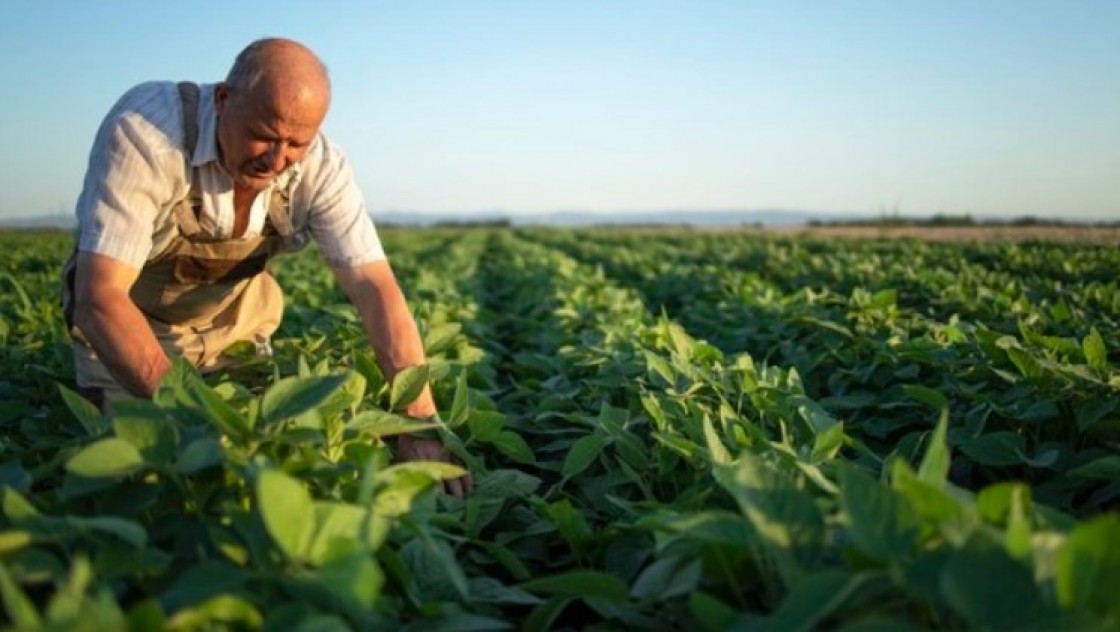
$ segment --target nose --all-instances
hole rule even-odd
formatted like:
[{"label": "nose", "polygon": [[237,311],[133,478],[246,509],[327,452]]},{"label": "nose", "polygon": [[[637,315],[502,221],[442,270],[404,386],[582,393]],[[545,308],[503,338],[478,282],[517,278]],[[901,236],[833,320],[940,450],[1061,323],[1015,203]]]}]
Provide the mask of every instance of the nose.
[{"label": "nose", "polygon": [[277,174],[287,168],[289,160],[286,143],[282,142],[274,142],[270,144],[269,149],[265,157],[269,170]]}]

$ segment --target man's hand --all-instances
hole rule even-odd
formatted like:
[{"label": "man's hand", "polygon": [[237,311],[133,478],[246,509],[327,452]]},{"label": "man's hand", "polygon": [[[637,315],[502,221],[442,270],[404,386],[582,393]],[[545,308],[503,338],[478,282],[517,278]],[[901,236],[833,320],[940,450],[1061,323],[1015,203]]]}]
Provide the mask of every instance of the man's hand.
[{"label": "man's hand", "polygon": [[133,395],[149,399],[157,388],[162,377],[170,370],[171,364],[146,318],[132,300],[129,293],[140,272],[138,268],[104,255],[80,251],[77,261],[74,322],[112,376]]},{"label": "man's hand", "polygon": [[[398,439],[396,460],[400,462],[413,461],[437,461],[458,464],[449,451],[439,439],[431,439],[414,437],[409,435],[401,435]],[[446,479],[442,481],[444,491],[457,498],[462,498],[473,488],[473,480],[469,470],[466,475],[457,479]]]}]

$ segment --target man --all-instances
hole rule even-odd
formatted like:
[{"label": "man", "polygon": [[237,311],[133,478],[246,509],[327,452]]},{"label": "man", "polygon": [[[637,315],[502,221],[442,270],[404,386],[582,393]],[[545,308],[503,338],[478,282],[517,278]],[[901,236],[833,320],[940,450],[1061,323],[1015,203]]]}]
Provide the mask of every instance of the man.
[{"label": "man", "polygon": [[[75,340],[76,381],[84,393],[102,405],[128,395],[150,398],[170,366],[168,354],[179,354],[202,369],[214,368],[223,349],[243,339],[255,342],[262,353],[269,353],[268,340],[281,320],[283,295],[265,266],[271,255],[304,247],[313,237],[360,316],[383,373],[390,379],[404,368],[425,362],[422,342],[343,153],[319,131],[330,104],[330,86],[326,68],[311,50],[292,40],[266,39],[254,42],[239,54],[225,82],[209,85],[163,82],[144,83],[128,91],[106,116],[96,136],[77,210],[79,225],[77,252],[64,271],[64,306]],[[438,440],[404,436],[397,443],[401,460],[449,460],[448,452]],[[430,389],[426,389],[404,412],[422,419],[437,413]],[[448,491],[459,497],[471,484],[470,477],[444,483]]]}]

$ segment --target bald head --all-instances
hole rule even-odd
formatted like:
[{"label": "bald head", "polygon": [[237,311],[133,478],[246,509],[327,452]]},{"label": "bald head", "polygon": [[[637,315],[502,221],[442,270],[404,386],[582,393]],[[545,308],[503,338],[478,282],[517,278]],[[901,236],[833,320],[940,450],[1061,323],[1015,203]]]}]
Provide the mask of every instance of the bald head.
[{"label": "bald head", "polygon": [[239,53],[224,83],[235,93],[263,98],[286,106],[299,105],[319,105],[325,112],[330,100],[330,83],[326,67],[313,51],[297,41],[281,38],[267,38],[253,42]]},{"label": "bald head", "polygon": [[218,120],[217,139],[222,163],[238,187],[256,189],[264,188],[281,172],[304,157],[313,142],[326,115],[330,100],[330,84],[325,66],[309,48],[295,41],[277,38],[254,41],[238,55],[226,81],[215,86],[214,99]]}]

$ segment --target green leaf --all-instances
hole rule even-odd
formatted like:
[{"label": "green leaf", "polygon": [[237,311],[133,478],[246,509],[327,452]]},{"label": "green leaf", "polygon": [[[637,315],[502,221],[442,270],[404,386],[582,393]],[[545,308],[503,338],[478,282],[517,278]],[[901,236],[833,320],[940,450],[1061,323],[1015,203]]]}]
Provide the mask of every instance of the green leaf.
[{"label": "green leaf", "polygon": [[118,412],[112,419],[114,434],[137,448],[147,463],[156,464],[168,463],[175,457],[179,441],[178,432],[174,424],[161,417],[138,417]]},{"label": "green leaf", "polygon": [[39,512],[26,498],[10,487],[5,486],[0,488],[0,508],[7,519],[17,526],[29,520],[40,516]]},{"label": "green leaf", "polygon": [[1114,514],[1103,514],[1080,524],[1070,534],[1058,554],[1056,585],[1059,602],[1066,608],[1082,608],[1113,622],[1120,620],[1120,600],[1116,599],[1115,589],[1120,583],[1120,517]]},{"label": "green leaf", "polygon": [[691,556],[665,556],[645,568],[635,581],[631,589],[631,594],[635,599],[651,601],[660,601],[692,593],[699,584],[702,574],[701,561]]},{"label": "green leaf", "polygon": [[1019,434],[1008,431],[1002,431],[985,434],[960,444],[960,451],[977,463],[993,466],[1014,466],[1023,464],[1022,454],[1025,450],[1025,442]]},{"label": "green leaf", "polygon": [[415,499],[426,490],[433,488],[438,479],[431,474],[413,470],[396,472],[386,486],[380,490],[373,502],[373,509],[378,516],[395,517],[404,515],[411,511]]},{"label": "green leaf", "polygon": [[261,422],[270,425],[299,416],[316,409],[330,398],[348,379],[348,375],[344,373],[324,376],[294,377],[281,379],[271,386],[263,395],[261,407]]},{"label": "green leaf", "polygon": [[493,442],[505,426],[505,415],[496,411],[473,410],[469,414],[466,419],[467,424],[474,439],[486,443]]},{"label": "green leaf", "polygon": [[367,351],[361,352],[355,350],[353,354],[354,364],[354,368],[366,379],[368,391],[375,392],[379,390],[385,382],[384,378],[371,353]]},{"label": "green leaf", "polygon": [[1094,370],[1100,372],[1104,372],[1108,370],[1107,348],[1103,339],[1096,327],[1092,327],[1089,334],[1082,340],[1082,348],[1088,365]]},{"label": "green leaf", "polygon": [[394,376],[391,384],[389,408],[393,411],[399,411],[417,399],[429,382],[429,368],[427,364],[421,364],[404,368]]},{"label": "green leaf", "polygon": [[20,531],[9,530],[5,531],[0,531],[0,555],[6,556],[17,551],[24,549],[32,543],[32,535],[26,531]]},{"label": "green leaf", "polygon": [[1008,518],[1017,497],[1025,510],[1030,511],[1030,488],[1023,483],[1005,482],[987,486],[977,493],[975,502],[978,514],[985,520],[993,524],[1001,524]]},{"label": "green leaf", "polygon": [[182,449],[174,466],[175,471],[182,474],[191,474],[198,471],[223,464],[225,460],[225,454],[220,442],[215,439],[203,438],[191,442]]},{"label": "green leaf", "polygon": [[946,409],[949,405],[948,399],[941,392],[924,386],[913,384],[903,384],[902,389],[903,393],[908,397],[930,406],[936,409]]},{"label": "green leaf", "polygon": [[913,508],[926,524],[935,526],[951,543],[963,545],[974,529],[975,520],[966,509],[962,502],[946,493],[944,485],[936,485],[920,480],[903,459],[897,458],[891,462],[891,479],[892,487],[908,499]]},{"label": "green leaf", "polygon": [[1089,478],[1116,481],[1120,480],[1120,456],[1116,455],[1108,455],[1089,462],[1072,469],[1067,472],[1067,476],[1077,476],[1085,478]]},{"label": "green leaf", "polygon": [[204,560],[185,569],[177,575],[168,578],[169,584],[160,594],[160,601],[167,609],[169,613],[189,605],[196,604],[222,593],[241,591],[248,579],[248,574],[243,570],[224,561]]},{"label": "green leaf", "polygon": [[728,465],[732,460],[731,455],[717,433],[709,416],[705,413],[703,417],[703,428],[706,442],[711,459],[713,464],[720,465]]},{"label": "green leaf", "polygon": [[350,540],[361,545],[366,555],[379,549],[388,533],[389,523],[384,517],[375,515],[365,508],[345,503],[325,501],[314,501],[314,522],[313,533],[306,549],[306,560],[312,564],[321,565],[328,559],[332,544],[337,540]]},{"label": "green leaf", "polygon": [[559,616],[573,600],[572,598],[560,597],[552,597],[533,609],[526,618],[522,630],[526,632],[547,632],[554,629],[554,623]]},{"label": "green leaf", "polygon": [[167,630],[164,611],[159,602],[154,599],[146,599],[131,606],[126,613],[128,630],[151,632],[162,632]]},{"label": "green leaf", "polygon": [[9,621],[19,628],[32,630],[41,628],[41,621],[38,612],[31,601],[11,575],[6,565],[0,562],[0,593]]},{"label": "green leaf", "polygon": [[349,371],[345,373],[346,379],[336,392],[329,397],[319,409],[321,415],[328,416],[340,413],[346,410],[355,412],[361,404],[365,395],[367,384],[366,379],[358,371]]},{"label": "green leaf", "polygon": [[738,617],[737,611],[715,597],[705,592],[697,590],[691,593],[689,597],[689,610],[703,632],[719,632],[730,630]]},{"label": "green leaf", "polygon": [[972,538],[965,547],[952,555],[942,572],[940,584],[943,596],[952,609],[962,616],[974,629],[996,631],[1026,629],[1048,629],[1042,622],[1047,614],[1030,570],[1014,560],[1001,548],[977,536]]},{"label": "green leaf", "polygon": [[1006,349],[1009,358],[1024,377],[1031,378],[1040,378],[1044,375],[1044,371],[1038,359],[1033,356],[1030,352],[1018,347],[1010,347]]},{"label": "green leaf", "polygon": [[280,548],[289,558],[299,561],[306,559],[306,555],[315,527],[314,505],[308,491],[302,483],[279,470],[268,469],[260,472],[257,482],[257,494],[259,510],[266,529]]},{"label": "green leaf", "polygon": [[737,501],[744,515],[777,561],[779,571],[787,582],[794,581],[802,572],[805,566],[810,565],[815,561],[824,542],[825,528],[823,515],[812,497],[798,489],[787,474],[776,469],[774,465],[749,452],[742,452],[735,464],[714,468],[715,478]]},{"label": "green leaf", "polygon": [[691,360],[693,356],[693,351],[696,344],[680,324],[670,321],[668,324],[668,330],[673,347],[674,352],[679,355],[681,360]]},{"label": "green leaf", "polygon": [[833,459],[839,451],[844,445],[846,436],[843,423],[837,423],[816,436],[814,440],[811,456],[812,460],[817,463]]},{"label": "green leaf", "polygon": [[355,416],[346,424],[346,429],[377,438],[424,431],[439,428],[439,423],[422,421],[396,414],[378,410],[367,410]]},{"label": "green leaf", "polygon": [[671,366],[664,358],[649,351],[643,351],[646,364],[651,375],[658,377],[664,386],[671,387],[675,385],[675,374]]},{"label": "green leaf", "polygon": [[1099,398],[1083,402],[1077,412],[1077,428],[1083,431],[1095,425],[1116,409],[1119,400],[1112,398]]},{"label": "green leaf", "polygon": [[446,323],[435,327],[428,331],[424,337],[423,344],[426,355],[430,357],[441,353],[449,348],[461,330],[461,325],[458,323]]},{"label": "green leaf", "polygon": [[393,465],[377,472],[374,479],[379,483],[391,484],[402,474],[418,473],[437,481],[444,479],[453,479],[462,477],[467,473],[465,469],[455,464],[438,461],[408,461]]},{"label": "green leaf", "polygon": [[408,575],[407,583],[415,585],[423,600],[440,601],[466,601],[470,599],[469,586],[464,572],[447,541],[433,537],[426,529],[422,528],[417,531],[418,537],[412,539],[399,549],[401,558]]},{"label": "green leaf", "polygon": [[793,586],[787,595],[778,606],[771,621],[770,629],[794,632],[818,630],[822,621],[837,611],[867,579],[868,575],[853,575],[845,571],[833,570],[825,570],[807,576]]},{"label": "green leaf", "polygon": [[98,408],[83,396],[59,383],[58,388],[63,400],[67,407],[81,424],[89,436],[94,437],[102,435],[108,429],[109,424]]},{"label": "green leaf", "polygon": [[467,370],[461,370],[456,381],[456,388],[454,393],[452,405],[448,422],[451,426],[455,427],[467,420],[471,411],[469,406],[470,394],[467,378]]},{"label": "green leaf", "polygon": [[578,555],[582,555],[593,536],[592,529],[581,511],[575,508],[568,498],[545,505],[544,512],[560,533]]},{"label": "green leaf", "polygon": [[744,529],[743,519],[740,515],[721,510],[716,511],[692,511],[680,515],[664,513],[649,516],[641,520],[641,524],[659,533],[658,548],[663,550],[667,549],[679,540],[712,545],[729,550],[736,549],[747,551],[754,542],[748,530]]},{"label": "green leaf", "polygon": [[629,592],[625,583],[615,575],[598,571],[572,571],[565,573],[544,577],[522,583],[520,587],[531,592],[553,595],[584,598],[582,599],[595,598],[602,599],[612,602],[626,602]]},{"label": "green leaf", "polygon": [[476,577],[469,580],[471,598],[477,603],[504,604],[521,606],[526,605],[537,605],[543,603],[542,599],[520,588],[508,586],[497,580],[490,577]]},{"label": "green leaf", "polygon": [[523,498],[529,496],[540,487],[540,479],[516,469],[497,469],[499,470],[482,471],[475,473],[475,486],[471,494],[472,498],[483,500],[494,499],[503,500],[509,498]]},{"label": "green leaf", "polygon": [[669,424],[665,413],[658,398],[648,394],[644,394],[640,397],[640,401],[644,409],[654,423],[654,426],[659,429],[665,429]]},{"label": "green leaf", "polygon": [[790,403],[794,405],[799,415],[805,422],[812,435],[816,437],[830,430],[841,423],[822,408],[818,403],[807,397],[798,395],[790,398]]},{"label": "green leaf", "polygon": [[186,394],[208,421],[229,437],[240,443],[246,442],[252,433],[247,420],[208,386],[198,376],[192,376],[186,383]]},{"label": "green leaf", "polygon": [[83,517],[67,516],[67,522],[82,529],[97,531],[113,535],[139,549],[147,545],[148,539],[147,531],[138,523],[128,520],[111,516]]},{"label": "green leaf", "polygon": [[508,548],[499,544],[482,541],[481,540],[476,543],[481,545],[486,551],[490,555],[515,579],[521,581],[527,580],[532,575],[528,568],[514,552]]},{"label": "green leaf", "polygon": [[598,432],[594,432],[579,439],[572,444],[565,458],[562,469],[562,475],[566,478],[572,478],[585,470],[595,461],[606,445],[606,437]]},{"label": "green leaf", "polygon": [[947,479],[950,465],[950,453],[946,437],[948,422],[948,408],[942,408],[939,420],[933,432],[929,435],[927,449],[918,472],[918,479],[936,486],[943,486]]},{"label": "green leaf", "polygon": [[23,313],[28,314],[34,311],[34,306],[27,292],[14,275],[8,272],[4,272],[0,274],[0,279],[4,280],[11,286],[19,300],[19,308]]},{"label": "green leaf", "polygon": [[840,503],[847,517],[851,535],[856,545],[869,556],[883,562],[900,562],[916,548],[919,538],[919,521],[916,513],[906,500],[887,487],[851,466],[839,467]]},{"label": "green leaf", "polygon": [[532,450],[522,437],[514,431],[504,430],[497,435],[493,441],[493,445],[506,456],[515,461],[526,464],[531,464],[535,462],[535,456]]},{"label": "green leaf", "polygon": [[168,628],[175,630],[237,629],[260,629],[263,620],[258,610],[247,599],[233,595],[223,594],[211,598],[202,603],[176,613],[168,622]]},{"label": "green leaf", "polygon": [[352,602],[365,609],[374,608],[385,581],[384,575],[374,559],[365,551],[359,550],[346,555],[332,556],[319,570],[315,575],[315,580],[332,594],[346,601]]},{"label": "green leaf", "polygon": [[84,448],[67,461],[65,468],[70,473],[89,478],[123,477],[144,467],[144,460],[140,452],[130,443],[120,438],[106,438],[98,441]]}]

